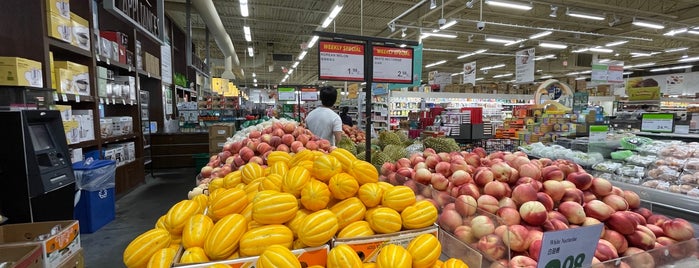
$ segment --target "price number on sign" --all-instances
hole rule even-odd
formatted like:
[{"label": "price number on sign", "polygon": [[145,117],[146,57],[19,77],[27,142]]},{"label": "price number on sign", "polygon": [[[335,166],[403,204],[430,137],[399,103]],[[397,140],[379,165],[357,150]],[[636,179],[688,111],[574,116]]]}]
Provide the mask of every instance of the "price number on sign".
[{"label": "price number on sign", "polygon": [[[561,259],[553,259],[548,262],[545,266],[545,268],[575,268],[582,267],[583,263],[586,259],[586,255],[582,253],[580,255],[574,256],[571,255],[566,257],[565,258],[561,263]],[[549,255],[554,254],[556,253],[554,253],[548,252]]]},{"label": "price number on sign", "polygon": [[348,74],[358,74],[359,72],[357,68],[347,68]]},{"label": "price number on sign", "polygon": [[408,72],[406,71],[397,71],[397,77],[403,78],[408,77]]}]

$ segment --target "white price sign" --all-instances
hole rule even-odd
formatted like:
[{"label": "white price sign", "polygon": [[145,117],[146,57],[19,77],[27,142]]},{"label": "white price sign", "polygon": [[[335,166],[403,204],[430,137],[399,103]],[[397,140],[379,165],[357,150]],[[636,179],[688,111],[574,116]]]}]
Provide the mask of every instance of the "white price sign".
[{"label": "white price sign", "polygon": [[606,141],[607,134],[609,129],[608,126],[596,125],[592,126],[589,126],[589,142],[592,143],[601,143]]},{"label": "white price sign", "polygon": [[296,97],[295,88],[278,88],[278,100],[283,101],[295,101],[296,99]]},{"label": "white price sign", "polygon": [[314,88],[302,88],[301,91],[301,100],[306,101],[317,101],[318,99],[318,94],[316,89]]},{"label": "white price sign", "polygon": [[608,71],[608,77],[607,79],[609,83],[622,83],[624,82],[623,77],[623,66],[609,66]]},{"label": "white price sign", "polygon": [[670,113],[646,113],[642,115],[641,131],[655,132],[672,133],[673,131],[674,118],[674,114]]},{"label": "white price sign", "polygon": [[392,83],[412,83],[413,57],[413,52],[412,48],[397,48],[391,47],[375,46],[373,49],[373,81],[377,82]]},{"label": "white price sign", "polygon": [[541,241],[541,248],[537,268],[557,268],[580,267],[587,267],[591,265],[598,242],[603,227],[602,223],[601,224],[583,227],[558,231],[545,232]]},{"label": "white price sign", "polygon": [[319,80],[359,81],[364,81],[364,52],[365,48],[363,44],[343,43],[335,42],[321,41],[319,44]]}]

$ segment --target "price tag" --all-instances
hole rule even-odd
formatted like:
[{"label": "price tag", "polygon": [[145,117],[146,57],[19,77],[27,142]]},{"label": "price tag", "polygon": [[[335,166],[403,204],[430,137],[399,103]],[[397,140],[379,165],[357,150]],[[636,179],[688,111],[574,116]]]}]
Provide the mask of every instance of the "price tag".
[{"label": "price tag", "polygon": [[57,92],[53,92],[53,97],[54,101],[59,101],[58,93]]},{"label": "price tag", "polygon": [[540,253],[537,268],[565,268],[586,267],[590,266],[594,255],[603,226],[602,224],[599,224],[590,226],[558,231],[545,232],[542,240]]},{"label": "price tag", "polygon": [[641,131],[657,132],[668,133],[673,133],[674,114],[670,113],[644,113],[642,116]]},{"label": "price tag", "polygon": [[151,77],[150,73],[147,73],[148,78],[152,78]]},{"label": "price tag", "polygon": [[605,142],[608,131],[608,126],[590,126],[589,129],[589,142],[592,143],[598,143]]},{"label": "price tag", "polygon": [[100,104],[104,104],[104,98],[100,98]]},{"label": "price tag", "polygon": [[122,105],[126,105],[125,99],[122,99]]},{"label": "price tag", "polygon": [[116,104],[116,102],[115,98],[112,98],[112,104]]},{"label": "price tag", "polygon": [[75,100],[78,104],[80,101],[80,95],[75,95]]},{"label": "price tag", "polygon": [[398,83],[412,83],[413,57],[413,52],[412,48],[400,48],[376,46],[373,49],[373,82]]},{"label": "price tag", "polygon": [[62,100],[63,102],[67,102],[68,100],[68,98],[66,94],[61,94]]},{"label": "price tag", "polygon": [[128,71],[131,72],[132,71],[132,67],[130,66],[128,66]]},{"label": "price tag", "polygon": [[109,65],[111,65],[110,60],[110,58],[106,58],[106,63]]}]

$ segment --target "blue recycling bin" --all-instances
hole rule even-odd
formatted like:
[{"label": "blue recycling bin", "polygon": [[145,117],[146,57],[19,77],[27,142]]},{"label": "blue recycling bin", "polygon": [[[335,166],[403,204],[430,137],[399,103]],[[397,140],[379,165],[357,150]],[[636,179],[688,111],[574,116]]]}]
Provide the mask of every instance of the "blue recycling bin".
[{"label": "blue recycling bin", "polygon": [[112,160],[95,160],[88,159],[73,164],[77,187],[80,189],[80,197],[74,211],[74,218],[80,222],[80,233],[92,233],[98,230],[105,225],[115,219],[115,193],[114,189],[115,183],[116,162]]}]

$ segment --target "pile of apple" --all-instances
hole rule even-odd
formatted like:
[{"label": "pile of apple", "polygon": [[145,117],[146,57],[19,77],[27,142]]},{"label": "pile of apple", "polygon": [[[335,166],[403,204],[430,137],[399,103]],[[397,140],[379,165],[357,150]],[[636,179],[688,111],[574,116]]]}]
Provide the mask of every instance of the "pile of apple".
[{"label": "pile of apple", "polygon": [[201,169],[200,174],[202,179],[200,183],[205,183],[215,178],[220,178],[250,162],[254,162],[262,166],[266,165],[268,155],[273,151],[280,151],[296,153],[304,149],[314,150],[324,152],[328,152],[332,150],[332,146],[328,140],[322,139],[315,135],[309,130],[294,123],[289,122],[287,123],[275,122],[269,127],[262,129],[261,131],[255,130],[250,131],[247,137],[239,141],[232,141],[225,144],[222,151],[216,155],[211,156],[208,164]]},{"label": "pile of apple", "polygon": [[[640,197],[633,191],[626,191],[614,186],[605,179],[595,178],[578,165],[566,160],[535,159],[531,161],[524,153],[496,152],[487,155],[481,147],[469,152],[436,153],[430,149],[382,166],[381,172],[384,179],[392,183],[403,183],[419,192],[421,198],[430,199],[441,211],[439,222],[440,226],[468,245],[479,250],[492,260],[507,265],[536,265],[539,254],[543,232],[587,226],[604,223],[593,261],[601,262],[692,239],[694,235],[694,229],[688,221],[654,214],[649,210],[641,207]],[[684,247],[672,251],[673,257],[681,258],[696,252],[696,248]],[[651,256],[649,262],[640,263],[631,267],[655,267]],[[417,183],[431,185],[424,190],[415,187]]]}]

